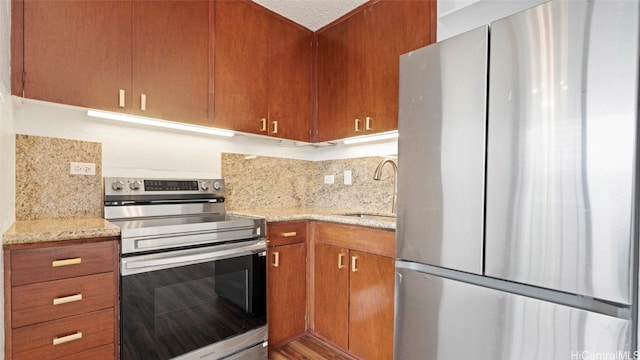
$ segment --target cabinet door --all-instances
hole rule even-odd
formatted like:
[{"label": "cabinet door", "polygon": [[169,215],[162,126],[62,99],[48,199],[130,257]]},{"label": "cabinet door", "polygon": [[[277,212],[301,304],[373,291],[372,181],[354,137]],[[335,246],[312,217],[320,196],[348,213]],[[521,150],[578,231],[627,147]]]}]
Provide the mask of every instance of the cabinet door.
[{"label": "cabinet door", "polygon": [[215,60],[214,64],[215,102],[215,113],[214,126],[245,132],[262,134],[266,135],[268,111],[268,89],[267,66],[269,46],[269,27],[268,14],[251,3],[244,1],[215,1]]},{"label": "cabinet door", "polygon": [[[209,3],[205,1],[133,1],[133,100],[132,112],[143,116],[204,125],[208,125],[209,49]],[[143,107],[143,96],[146,102]]]},{"label": "cabinet door", "polygon": [[290,245],[280,246],[269,248],[268,253],[270,263],[268,267],[268,320],[269,344],[274,347],[285,340],[290,339],[305,332],[306,326],[306,242]]},{"label": "cabinet door", "polygon": [[431,18],[433,1],[424,0],[420,1],[397,1],[381,1],[365,9],[366,38],[364,42],[365,50],[364,58],[365,62],[363,79],[364,83],[364,106],[365,116],[370,118],[370,128],[365,129],[365,133],[383,132],[397,129],[398,111],[399,76],[399,55],[426,46],[431,42],[430,23],[436,20]]},{"label": "cabinet door", "polygon": [[318,244],[315,246],[314,293],[314,315],[315,331],[320,335],[328,339],[343,349],[348,349],[348,343],[349,297],[348,293],[349,285],[349,253],[346,249],[328,245]]},{"label": "cabinet door", "polygon": [[269,116],[269,135],[277,137],[305,141],[309,141],[312,97],[312,75],[313,67],[312,46],[313,36],[312,32],[282,19],[271,16],[269,21],[270,49],[268,76]]},{"label": "cabinet door", "polygon": [[364,359],[374,360],[379,359],[393,359],[394,296],[394,259],[382,256],[355,251],[350,251],[350,269],[349,292],[350,301],[349,310],[349,351]]},{"label": "cabinet door", "polygon": [[[362,86],[363,42],[364,14],[359,12],[347,19],[327,29],[317,33],[317,141],[325,141],[363,134],[362,120]],[[359,125],[360,131],[356,133],[355,124],[356,118],[360,121]]]},{"label": "cabinet door", "polygon": [[[116,111],[123,111],[119,106],[119,90],[124,90],[129,100],[131,91],[131,1],[24,1],[24,76],[24,96],[28,98],[72,105]],[[13,88],[14,94],[22,96],[22,91]]]}]

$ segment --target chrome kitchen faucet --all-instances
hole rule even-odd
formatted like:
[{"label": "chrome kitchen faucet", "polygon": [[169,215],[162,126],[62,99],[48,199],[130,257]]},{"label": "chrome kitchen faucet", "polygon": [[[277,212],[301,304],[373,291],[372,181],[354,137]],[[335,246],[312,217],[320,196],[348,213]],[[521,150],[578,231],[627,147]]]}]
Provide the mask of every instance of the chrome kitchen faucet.
[{"label": "chrome kitchen faucet", "polygon": [[377,166],[374,172],[373,180],[379,181],[381,180],[382,170],[385,164],[389,163],[392,165],[394,173],[394,193],[392,203],[392,213],[396,213],[397,188],[397,163],[392,159],[387,158],[381,161]]}]

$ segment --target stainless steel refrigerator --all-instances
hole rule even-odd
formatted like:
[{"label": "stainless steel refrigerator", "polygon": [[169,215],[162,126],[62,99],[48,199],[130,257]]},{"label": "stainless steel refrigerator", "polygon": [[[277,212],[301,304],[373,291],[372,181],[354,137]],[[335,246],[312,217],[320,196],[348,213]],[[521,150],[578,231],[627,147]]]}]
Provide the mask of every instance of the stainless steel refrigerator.
[{"label": "stainless steel refrigerator", "polygon": [[636,1],[599,0],[587,1],[552,1],[460,35],[401,56],[400,63],[396,293],[394,355],[396,359],[456,360],[461,358],[498,360],[525,359],[632,359],[637,346],[638,138],[638,79],[639,7]]}]

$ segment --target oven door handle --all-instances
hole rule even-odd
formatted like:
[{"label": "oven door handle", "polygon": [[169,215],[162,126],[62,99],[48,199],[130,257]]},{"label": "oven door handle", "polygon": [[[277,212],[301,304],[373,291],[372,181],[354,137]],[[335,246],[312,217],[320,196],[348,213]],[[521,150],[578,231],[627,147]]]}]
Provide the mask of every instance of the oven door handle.
[{"label": "oven door handle", "polygon": [[252,255],[258,253],[262,256],[266,256],[266,243],[264,238],[248,245],[244,244],[237,244],[221,245],[214,247],[205,249],[201,248],[168,252],[124,258],[121,259],[121,275],[125,276],[140,273],[153,271],[194,264],[225,259],[247,255]]}]

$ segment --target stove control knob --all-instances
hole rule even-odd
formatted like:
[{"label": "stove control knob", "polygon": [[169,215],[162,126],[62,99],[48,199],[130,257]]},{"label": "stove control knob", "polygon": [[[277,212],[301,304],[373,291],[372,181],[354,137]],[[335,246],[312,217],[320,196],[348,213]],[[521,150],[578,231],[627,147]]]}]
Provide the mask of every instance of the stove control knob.
[{"label": "stove control knob", "polygon": [[129,186],[131,190],[136,190],[140,189],[142,184],[141,181],[132,181]]},{"label": "stove control knob", "polygon": [[221,183],[216,181],[217,182],[214,182],[213,186],[214,190],[219,191],[217,190],[221,190],[222,186],[222,184]]},{"label": "stove control knob", "polygon": [[117,180],[112,183],[112,189],[116,191],[123,190],[124,186],[124,183],[122,181],[118,180]]},{"label": "stove control knob", "polygon": [[207,191],[209,189],[210,185],[210,183],[206,181],[205,181],[201,183],[201,188],[203,191]]}]

